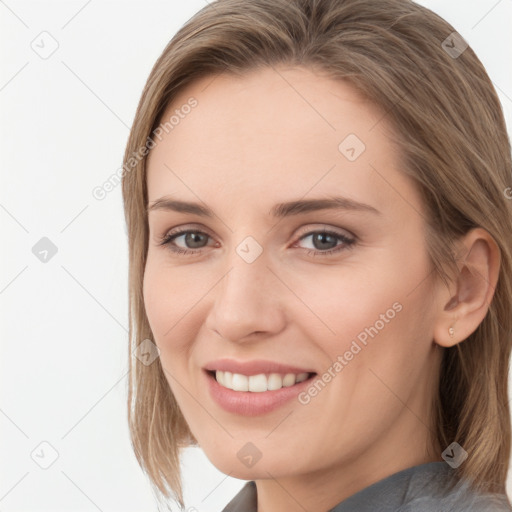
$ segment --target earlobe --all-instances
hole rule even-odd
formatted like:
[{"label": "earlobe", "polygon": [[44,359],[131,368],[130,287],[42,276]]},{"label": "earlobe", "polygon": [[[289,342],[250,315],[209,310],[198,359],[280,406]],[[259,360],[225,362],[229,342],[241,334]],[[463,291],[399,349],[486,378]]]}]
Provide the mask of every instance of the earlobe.
[{"label": "earlobe", "polygon": [[453,287],[445,291],[445,305],[439,312],[438,318],[434,329],[434,342],[443,347],[451,347],[463,341],[475,331],[486,316],[493,297],[498,279],[501,259],[499,248],[491,235],[482,228],[475,228],[466,234],[462,241],[463,247],[462,255],[458,260],[458,275],[454,277]]}]

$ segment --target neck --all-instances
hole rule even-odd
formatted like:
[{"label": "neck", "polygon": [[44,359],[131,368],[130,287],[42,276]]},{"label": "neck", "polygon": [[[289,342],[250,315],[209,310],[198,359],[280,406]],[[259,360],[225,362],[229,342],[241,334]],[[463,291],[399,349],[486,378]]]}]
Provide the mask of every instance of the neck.
[{"label": "neck", "polygon": [[[258,508],[256,512],[279,512],[283,510],[290,512],[327,512],[349,497],[363,489],[399,471],[422,464],[442,460],[438,455],[441,451],[424,432],[409,433],[404,436],[404,431],[394,428],[393,433],[397,438],[392,443],[388,437],[385,442],[379,441],[379,446],[372,446],[363,454],[336,466],[324,468],[304,474],[280,476],[273,475],[267,479],[256,480]],[[425,447],[430,442],[430,448],[420,452],[413,452],[407,449],[413,446]],[[396,450],[395,446],[406,445],[402,452]],[[403,443],[403,439],[408,439],[407,443]],[[431,433],[425,428],[426,433]]]}]

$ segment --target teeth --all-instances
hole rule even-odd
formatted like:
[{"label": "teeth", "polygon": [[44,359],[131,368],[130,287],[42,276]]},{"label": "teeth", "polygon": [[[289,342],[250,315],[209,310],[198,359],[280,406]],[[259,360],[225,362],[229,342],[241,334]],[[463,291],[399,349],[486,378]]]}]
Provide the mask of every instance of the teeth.
[{"label": "teeth", "polygon": [[247,376],[240,374],[233,374],[232,381],[232,389],[236,391],[248,391],[249,389],[249,380]]},{"label": "teeth", "polygon": [[308,373],[295,374],[291,373],[285,375],[274,373],[268,375],[262,374],[247,376],[240,374],[217,370],[215,374],[217,382],[222,386],[235,391],[266,392],[264,391],[277,390],[283,387],[290,387],[297,383],[302,382],[308,378]]}]

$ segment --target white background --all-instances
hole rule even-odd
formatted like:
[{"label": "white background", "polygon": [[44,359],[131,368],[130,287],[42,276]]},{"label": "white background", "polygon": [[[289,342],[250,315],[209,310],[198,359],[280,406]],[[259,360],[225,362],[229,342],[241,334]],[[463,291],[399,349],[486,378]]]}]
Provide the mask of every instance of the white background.
[{"label": "white background", "polygon": [[[0,106],[1,124],[0,151],[2,182],[0,189],[0,222],[2,237],[0,284],[1,349],[0,361],[0,511],[114,511],[157,510],[149,485],[132,454],[126,422],[127,323],[127,243],[119,186],[100,202],[91,193],[121,166],[122,156],[141,91],[153,64],[177,29],[205,4],[205,0],[141,1],[86,0],[46,1],[0,0]],[[420,2],[450,21],[479,55],[496,87],[505,111],[510,132],[512,109],[512,0],[458,1],[431,0]],[[198,449],[191,450],[184,463],[186,505],[202,512],[220,510],[245,482],[227,477],[215,469]],[[44,264],[31,251],[42,237],[50,238],[58,252]],[[57,51],[44,60],[30,47],[42,43],[47,50],[58,43]],[[52,461],[52,449],[40,442],[48,442],[59,456],[47,470],[39,467]],[[508,479],[508,492],[512,497],[512,477]]]}]

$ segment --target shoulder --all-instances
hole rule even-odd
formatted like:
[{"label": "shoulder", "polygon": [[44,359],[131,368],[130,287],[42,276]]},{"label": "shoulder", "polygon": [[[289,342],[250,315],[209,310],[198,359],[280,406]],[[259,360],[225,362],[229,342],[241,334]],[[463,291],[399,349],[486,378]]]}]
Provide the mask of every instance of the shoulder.
[{"label": "shoulder", "polygon": [[257,512],[257,495],[255,481],[248,481],[235,496],[225,507],[222,512]]},{"label": "shoulder", "polygon": [[420,496],[409,501],[399,508],[398,512],[486,512],[512,512],[512,508],[506,494],[479,494],[470,490],[468,486],[467,485],[457,486],[447,493],[440,495]]},{"label": "shoulder", "polygon": [[436,462],[418,467],[419,471],[414,474],[409,483],[405,498],[402,505],[398,508],[398,512],[512,512],[512,507],[506,494],[479,493],[470,486],[468,481],[458,478],[451,468],[446,464]]}]

